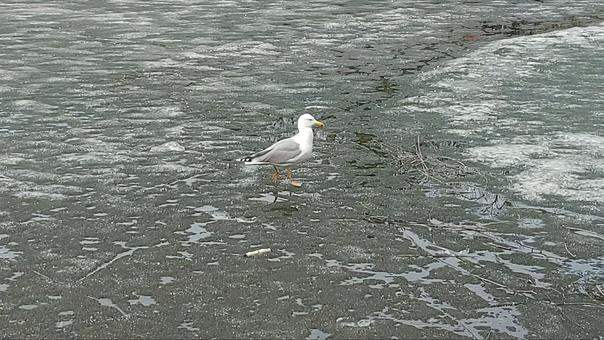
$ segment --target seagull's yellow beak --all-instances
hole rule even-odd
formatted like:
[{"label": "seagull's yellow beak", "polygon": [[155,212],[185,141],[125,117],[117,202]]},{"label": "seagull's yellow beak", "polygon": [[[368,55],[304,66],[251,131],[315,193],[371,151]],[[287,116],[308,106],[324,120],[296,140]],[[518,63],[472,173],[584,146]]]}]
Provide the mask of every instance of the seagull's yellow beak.
[{"label": "seagull's yellow beak", "polygon": [[325,127],[324,123],[315,120],[313,123],[313,125],[314,127],[323,128]]}]

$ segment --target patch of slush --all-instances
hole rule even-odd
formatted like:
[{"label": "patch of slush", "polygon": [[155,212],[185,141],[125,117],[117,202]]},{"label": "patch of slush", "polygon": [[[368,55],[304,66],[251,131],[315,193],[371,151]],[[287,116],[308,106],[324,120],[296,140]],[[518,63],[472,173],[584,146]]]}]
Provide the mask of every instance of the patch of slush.
[{"label": "patch of slush", "polygon": [[85,166],[101,164],[105,165],[122,164],[129,163],[133,161],[131,157],[121,154],[116,154],[113,150],[108,152],[93,152],[74,154],[76,153],[66,154],[61,155],[57,158],[63,163],[72,165]]},{"label": "patch of slush", "polygon": [[173,233],[185,235],[189,238],[185,243],[194,243],[206,238],[210,237],[213,233],[208,231],[205,227],[208,223],[195,223],[191,224],[189,229],[183,231],[177,231]]},{"label": "patch of slush", "polygon": [[39,307],[37,306],[39,305],[31,304],[28,304],[24,305],[20,305],[19,308],[21,309],[28,310],[32,310]]},{"label": "patch of slush", "polygon": [[311,331],[309,335],[305,338],[308,340],[324,340],[328,339],[331,335],[330,333],[327,333],[319,329],[312,329],[309,331]]},{"label": "patch of slush", "polygon": [[604,203],[604,164],[601,160],[604,153],[604,139],[601,135],[602,98],[603,84],[593,73],[604,66],[598,56],[604,54],[604,23],[588,27],[579,27],[537,35],[511,38],[492,42],[462,57],[448,61],[441,67],[422,73],[419,81],[433,84],[430,98],[419,98],[430,103],[428,111],[445,116],[449,122],[450,132],[485,141],[487,145],[478,145],[466,151],[470,159],[487,164],[492,167],[507,169],[511,189],[525,199],[541,201],[555,197],[570,201]]},{"label": "patch of slush", "polygon": [[146,307],[152,305],[156,304],[156,300],[151,296],[141,295],[134,293],[134,295],[138,298],[128,300],[131,306],[132,305],[139,304]]},{"label": "patch of slush", "polygon": [[526,144],[501,144],[497,145],[475,147],[468,150],[471,159],[477,161],[489,163],[492,167],[503,168],[522,165],[528,163],[532,157],[543,155],[547,152],[548,148],[541,146]]},{"label": "patch of slush", "polygon": [[68,197],[62,194],[45,192],[35,191],[22,191],[17,193],[13,196],[19,197],[17,198],[36,199],[43,199],[51,201],[56,201],[63,200],[67,198]]},{"label": "patch of slush", "polygon": [[546,196],[561,196],[568,200],[604,203],[604,180],[601,176],[604,172],[604,164],[601,160],[604,150],[604,138],[595,135],[583,134],[559,134],[552,136],[540,138],[536,144],[502,144],[470,148],[467,152],[471,160],[486,163],[495,168],[514,168],[516,173],[511,176],[511,189],[527,199],[541,201],[545,200]]},{"label": "patch of slush", "polygon": [[223,211],[216,207],[209,205],[203,205],[205,206],[198,207],[194,209],[196,213],[192,216],[198,216],[202,215],[201,213],[209,214],[212,218],[214,220],[228,220],[229,218],[227,214]]},{"label": "patch of slush", "polygon": [[161,173],[173,173],[188,174],[192,174],[198,172],[199,168],[183,165],[173,162],[164,162],[162,163],[143,167],[142,169],[145,171],[156,174]]},{"label": "patch of slush", "polygon": [[595,277],[600,278],[604,277],[604,256],[588,259],[570,259],[563,264],[569,271],[569,272],[580,276],[579,281],[586,281],[587,278],[591,277]]},{"label": "patch of slush", "polygon": [[180,329],[184,329],[193,332],[201,330],[199,329],[201,328],[193,327],[194,322],[183,322],[176,328]]},{"label": "patch of slush", "polygon": [[23,252],[14,251],[10,249],[3,245],[0,245],[0,259],[9,260],[13,260],[19,256]]},{"label": "patch of slush", "polygon": [[60,321],[56,322],[55,327],[58,328],[63,328],[65,327],[73,324],[74,320],[66,320],[64,321]]},{"label": "patch of slush", "polygon": [[523,219],[520,219],[518,225],[519,228],[528,229],[539,229],[544,227],[545,223],[540,219],[532,219],[527,218]]},{"label": "patch of slush", "polygon": [[19,110],[24,111],[33,111],[39,113],[50,113],[54,111],[57,107],[52,105],[43,103],[38,101],[26,99],[18,100],[13,102],[14,106]]},{"label": "patch of slush", "polygon": [[166,276],[164,277],[160,277],[160,285],[170,284],[174,282],[175,280],[175,278],[174,277]]},{"label": "patch of slush", "polygon": [[24,161],[26,159],[25,158],[17,156],[5,155],[0,155],[0,164],[5,165],[16,165],[19,163]]},{"label": "patch of slush", "polygon": [[160,145],[158,146],[151,147],[150,151],[153,152],[181,152],[185,151],[185,148],[177,142],[172,141]]},{"label": "patch of slush", "polygon": [[585,166],[595,165],[581,157],[575,157],[572,159],[551,159],[539,160],[532,162],[530,169],[512,177],[514,181],[512,188],[515,191],[521,193],[524,198],[532,200],[545,200],[546,196],[562,196],[569,200],[578,201],[588,201],[604,203],[604,178],[585,179],[584,175],[589,171]]}]

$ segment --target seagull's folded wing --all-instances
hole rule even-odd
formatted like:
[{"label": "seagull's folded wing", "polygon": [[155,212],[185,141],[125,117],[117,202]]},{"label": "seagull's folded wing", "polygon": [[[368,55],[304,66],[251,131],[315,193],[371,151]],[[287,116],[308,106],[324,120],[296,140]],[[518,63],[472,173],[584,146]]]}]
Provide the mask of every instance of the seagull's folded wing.
[{"label": "seagull's folded wing", "polygon": [[257,164],[287,164],[299,157],[302,152],[300,145],[291,138],[287,138],[276,143],[264,150],[254,154],[246,158],[245,161],[252,164],[256,163]]}]

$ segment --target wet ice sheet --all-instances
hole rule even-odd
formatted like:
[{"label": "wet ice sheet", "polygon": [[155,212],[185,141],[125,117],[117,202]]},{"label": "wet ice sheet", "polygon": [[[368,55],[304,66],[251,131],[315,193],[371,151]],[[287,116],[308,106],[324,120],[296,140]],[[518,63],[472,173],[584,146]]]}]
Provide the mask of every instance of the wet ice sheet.
[{"label": "wet ice sheet", "polygon": [[[0,109],[0,229],[0,292],[6,317],[0,318],[0,327],[10,337],[54,335],[58,337],[144,337],[301,338],[476,337],[594,337],[600,310],[587,306],[601,281],[600,233],[586,224],[602,223],[594,210],[577,212],[577,203],[597,187],[600,141],[594,140],[593,117],[588,116],[568,133],[540,133],[550,125],[539,109],[552,100],[542,91],[538,102],[522,101],[517,116],[494,117],[493,111],[509,109],[508,98],[491,97],[490,88],[476,79],[424,79],[415,77],[441,65],[447,73],[485,56],[505,68],[471,66],[499,81],[518,65],[523,76],[531,77],[542,62],[529,39],[549,40],[546,50],[563,52],[564,46],[552,46],[552,37],[535,37],[500,45],[494,52],[488,43],[528,29],[557,30],[556,25],[579,25],[602,6],[599,2],[558,2],[446,4],[422,1],[373,4],[321,2],[168,2],[116,1],[105,4],[62,2],[46,4],[34,2],[5,5],[0,12],[0,38],[4,47],[0,62],[0,89],[5,103]],[[476,196],[454,199],[436,193],[458,192],[440,184],[421,183],[394,176],[384,144],[434,134],[443,139],[442,131],[469,135],[467,157],[497,169],[524,167],[509,177],[525,184],[532,168],[552,170],[533,192],[540,198],[554,192],[569,201],[550,207],[514,200],[503,188],[462,182],[460,188],[476,188]],[[271,185],[266,168],[243,168],[233,160],[290,133],[300,110],[325,116],[329,130],[317,140],[316,159],[295,171],[305,183],[300,190]],[[549,156],[567,168],[577,162],[572,152],[589,160],[578,174],[569,174],[569,185],[557,183],[556,163],[542,163]],[[475,213],[494,196],[514,201],[498,214]],[[473,90],[447,103],[430,88],[465,88]],[[570,111],[583,107],[577,96],[555,93]],[[593,48],[588,30],[578,45],[562,39],[568,50]],[[559,84],[558,66],[545,63],[544,78]],[[241,255],[258,247],[274,249],[266,256],[246,258]],[[538,132],[533,139],[517,128],[520,123]],[[578,291],[577,296],[555,296],[563,288]],[[424,94],[433,96],[416,104],[412,97]],[[510,159],[499,143],[517,151]],[[583,178],[594,163],[595,178]],[[565,304],[552,311],[549,299]],[[507,140],[502,127],[519,138]],[[499,123],[481,130],[478,123]],[[527,64],[512,62],[533,57]]]}]

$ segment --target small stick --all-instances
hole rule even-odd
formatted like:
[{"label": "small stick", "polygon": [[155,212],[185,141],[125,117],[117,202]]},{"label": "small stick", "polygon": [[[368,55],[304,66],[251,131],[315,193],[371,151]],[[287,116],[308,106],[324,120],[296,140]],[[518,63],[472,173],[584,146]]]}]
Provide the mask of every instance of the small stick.
[{"label": "small stick", "polygon": [[54,282],[51,278],[46,275],[43,274],[35,270],[32,270],[32,272],[44,278],[50,282]]},{"label": "small stick", "polygon": [[598,285],[595,286],[600,293],[602,297],[604,297],[604,293]]},{"label": "small stick", "polygon": [[428,170],[427,166],[426,166],[424,161],[422,151],[421,153],[420,138],[418,134],[417,139],[417,147],[418,155],[420,158],[421,163],[423,167],[426,171]]},{"label": "small stick", "polygon": [[576,257],[568,248],[566,242],[564,242],[564,245],[567,252],[574,258],[576,258]]}]

